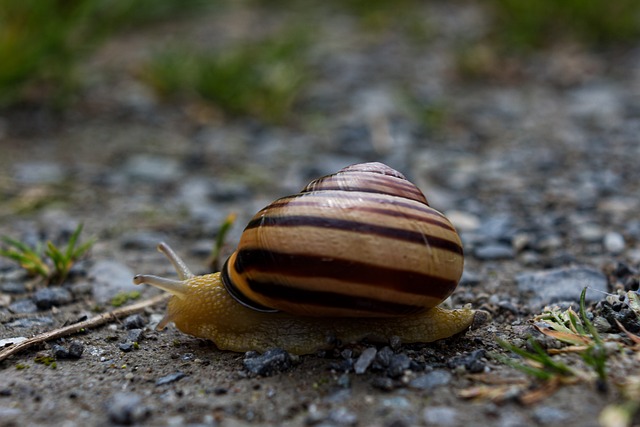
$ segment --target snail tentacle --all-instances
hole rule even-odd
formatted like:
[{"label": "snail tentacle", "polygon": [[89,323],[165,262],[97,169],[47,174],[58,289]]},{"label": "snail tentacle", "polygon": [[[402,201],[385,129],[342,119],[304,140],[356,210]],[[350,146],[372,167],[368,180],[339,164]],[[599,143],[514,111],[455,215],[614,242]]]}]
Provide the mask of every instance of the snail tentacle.
[{"label": "snail tentacle", "polygon": [[173,250],[169,245],[164,242],[160,242],[157,247],[158,251],[162,253],[169,259],[181,280],[186,280],[195,276],[190,270],[186,264]]},{"label": "snail tentacle", "polygon": [[133,283],[137,285],[144,284],[148,284],[160,289],[164,290],[182,299],[186,293],[186,287],[187,285],[184,281],[161,277],[153,275],[147,275],[142,274],[134,276]]}]

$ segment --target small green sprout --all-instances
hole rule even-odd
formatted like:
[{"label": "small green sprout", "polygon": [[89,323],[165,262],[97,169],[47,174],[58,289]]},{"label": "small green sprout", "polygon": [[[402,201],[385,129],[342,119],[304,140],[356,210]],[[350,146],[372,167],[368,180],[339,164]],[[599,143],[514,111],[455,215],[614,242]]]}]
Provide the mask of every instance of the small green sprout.
[{"label": "small green sprout", "polygon": [[228,234],[236,220],[237,216],[235,213],[230,213],[225,219],[219,228],[215,242],[211,252],[209,264],[213,271],[220,271],[220,258],[221,252]]},{"label": "small green sprout", "polygon": [[498,344],[504,348],[520,356],[531,364],[520,363],[510,358],[500,355],[494,355],[495,358],[501,362],[509,365],[527,374],[542,380],[549,380],[556,376],[572,376],[576,374],[573,370],[563,363],[555,360],[549,355],[543,349],[533,338],[529,338],[528,342],[534,352],[532,352],[522,349],[508,342],[502,340],[498,340]]},{"label": "small green sprout", "polygon": [[141,294],[139,291],[133,291],[129,292],[121,292],[117,294],[111,299],[110,304],[114,307],[118,307],[122,306],[128,302],[140,298]]},{"label": "small green sprout", "polygon": [[0,256],[12,259],[20,264],[21,267],[26,270],[29,274],[34,276],[38,275],[47,278],[50,276],[50,269],[42,257],[42,250],[38,248],[33,249],[22,242],[4,235],[1,239],[9,248],[4,249],[0,249]]},{"label": "small green sprout", "polygon": [[[580,299],[580,317],[570,308],[563,312],[553,310],[546,312],[534,319],[543,320],[550,326],[544,328],[536,326],[539,331],[548,336],[572,345],[572,351],[578,352],[585,363],[594,370],[601,385],[606,385],[606,366],[607,356],[603,341],[593,324],[587,316],[585,305],[586,289],[584,287]],[[556,360],[543,349],[531,336],[528,342],[533,351],[527,351],[505,341],[499,340],[498,343],[504,348],[522,357],[528,363],[521,363],[501,355],[493,355],[497,360],[542,380],[549,380],[558,376],[585,377],[584,373],[570,368],[563,363]]]},{"label": "small green sprout", "polygon": [[83,228],[83,224],[79,224],[73,232],[64,251],[57,247],[49,240],[46,244],[44,251],[39,243],[35,249],[18,240],[4,235],[1,239],[8,247],[0,250],[0,255],[14,260],[31,275],[36,276],[40,276],[50,283],[56,281],[60,283],[64,281],[68,275],[74,263],[86,253],[94,243],[94,238],[78,246],[78,239]]}]

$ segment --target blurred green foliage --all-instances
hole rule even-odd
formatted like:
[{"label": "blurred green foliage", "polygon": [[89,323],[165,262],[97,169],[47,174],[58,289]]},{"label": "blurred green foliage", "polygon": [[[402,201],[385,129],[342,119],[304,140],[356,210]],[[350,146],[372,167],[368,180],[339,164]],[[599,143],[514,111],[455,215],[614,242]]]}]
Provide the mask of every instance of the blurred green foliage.
[{"label": "blurred green foliage", "polygon": [[110,34],[130,27],[172,17],[198,9],[208,2],[202,0],[1,0],[0,5],[0,107],[31,100],[56,104],[64,102],[76,83],[76,64]]},{"label": "blurred green foliage", "polygon": [[640,1],[636,0],[509,0],[489,0],[493,17],[493,26],[494,36],[500,45],[510,49],[524,51],[546,47],[559,40],[576,42],[595,47],[600,47],[621,43],[636,41],[640,35]]},{"label": "blurred green foliage", "polygon": [[198,97],[213,104],[226,113],[232,115],[249,115],[274,123],[282,122],[290,112],[294,101],[312,73],[304,55],[308,42],[309,32],[290,29],[285,33],[253,43],[246,43],[222,52],[204,52],[188,47],[174,47],[158,52],[143,69],[142,77],[162,96],[173,100]]},{"label": "blurred green foliage", "polygon": [[[307,25],[303,30],[285,31],[258,42],[236,44],[219,53],[174,46],[156,54],[144,68],[142,76],[160,95],[172,99],[200,99],[211,103],[229,115],[249,115],[271,122],[281,122],[290,114],[293,104],[312,74],[305,52],[317,28],[313,23],[320,16],[328,18],[338,15],[353,17],[371,41],[392,31],[418,46],[433,39],[434,33],[429,21],[429,6],[437,0],[329,0],[322,2],[306,0],[0,0],[0,108],[27,102],[59,106],[68,101],[81,81],[78,75],[78,64],[102,42],[114,34],[163,20],[169,20],[213,6],[246,7],[257,13],[281,13]],[[500,66],[500,59],[508,52],[527,52],[565,41],[582,43],[590,48],[637,40],[640,35],[640,0],[489,0],[480,4],[489,15],[490,33],[488,37],[471,41],[460,49],[458,61],[462,76],[472,76]],[[442,119],[442,109],[429,107],[422,111],[425,120],[436,123]],[[465,8],[465,1],[459,0],[454,3],[439,2],[447,7]]]}]

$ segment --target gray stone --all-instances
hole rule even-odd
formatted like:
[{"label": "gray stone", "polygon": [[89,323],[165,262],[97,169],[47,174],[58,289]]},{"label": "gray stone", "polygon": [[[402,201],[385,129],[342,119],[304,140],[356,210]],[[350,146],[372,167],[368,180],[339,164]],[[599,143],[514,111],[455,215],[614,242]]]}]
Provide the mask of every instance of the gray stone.
[{"label": "gray stone", "polygon": [[444,426],[457,425],[457,414],[455,409],[450,407],[426,407],[423,412],[423,419],[427,425],[435,425]]},{"label": "gray stone", "polygon": [[55,344],[51,346],[51,349],[53,354],[56,359],[65,359],[69,357],[69,354],[68,349],[61,345]]},{"label": "gray stone", "polygon": [[534,409],[533,414],[533,418],[539,423],[543,425],[557,425],[562,422],[570,419],[571,415],[565,411],[555,408],[547,406],[539,406]]},{"label": "gray stone", "polygon": [[124,166],[124,170],[125,174],[132,178],[153,183],[168,183],[176,181],[182,176],[182,171],[179,163],[176,159],[168,157],[141,154],[129,157]]},{"label": "gray stone", "polygon": [[607,292],[607,280],[605,275],[600,271],[587,266],[576,266],[574,267],[566,267],[531,273],[523,273],[516,276],[516,282],[520,292],[532,294],[529,300],[529,304],[539,308],[559,301],[579,301],[582,290],[586,287],[596,292],[586,292],[586,301],[591,302],[597,300],[600,296],[596,291]]},{"label": "gray stone", "polygon": [[54,306],[61,306],[70,303],[73,298],[70,292],[64,288],[58,287],[49,287],[47,288],[40,289],[33,295],[33,300],[39,310],[47,310]]},{"label": "gray stone", "polygon": [[8,306],[9,311],[13,313],[34,313],[38,311],[38,308],[34,302],[30,299],[24,299],[16,301]]},{"label": "gray stone", "polygon": [[416,378],[410,381],[409,386],[416,389],[423,390],[432,390],[440,386],[446,385],[450,383],[452,378],[451,373],[445,370],[435,370],[431,372]]},{"label": "gray stone", "polygon": [[624,238],[620,233],[614,232],[607,232],[604,237],[604,245],[606,250],[610,253],[615,255],[621,253],[625,248],[625,242]]},{"label": "gray stone", "polygon": [[353,412],[349,410],[344,407],[338,407],[338,408],[331,410],[328,417],[330,421],[338,425],[347,426],[356,425],[358,421],[358,416]]},{"label": "gray stone", "polygon": [[144,331],[141,329],[129,329],[127,335],[127,340],[136,343],[134,342],[139,342],[143,339],[144,335]]},{"label": "gray stone", "polygon": [[121,246],[126,249],[155,249],[160,242],[166,240],[166,235],[162,233],[151,232],[147,231],[138,231],[128,233],[120,239]]},{"label": "gray stone", "polygon": [[587,223],[589,224],[584,224],[577,228],[578,235],[582,241],[589,243],[596,243],[601,241],[603,237],[603,232],[601,227],[597,224],[593,224]]},{"label": "gray stone", "polygon": [[354,366],[354,370],[356,374],[361,374],[365,373],[367,369],[371,364],[376,357],[377,351],[375,347],[371,347],[364,350],[361,354],[357,361],[356,361]]},{"label": "gray stone", "polygon": [[15,180],[23,184],[51,184],[61,181],[64,177],[64,172],[61,165],[54,162],[34,161],[15,165],[15,172],[14,176]]},{"label": "gray stone", "polygon": [[178,371],[172,374],[167,375],[158,379],[156,382],[156,386],[159,386],[169,384],[179,380],[187,376],[186,375],[186,374]]},{"label": "gray stone", "polygon": [[139,329],[143,328],[146,322],[145,321],[143,317],[139,314],[134,314],[127,317],[123,320],[123,325],[127,330],[134,329]]},{"label": "gray stone", "polygon": [[459,285],[475,286],[481,283],[483,279],[483,276],[476,272],[470,271],[466,268],[465,268],[459,283],[461,284]]},{"label": "gray stone", "polygon": [[41,317],[18,319],[5,325],[9,327],[22,328],[30,328],[35,326],[52,325],[54,320],[48,316],[43,316]]},{"label": "gray stone", "polygon": [[9,282],[0,284],[0,292],[8,294],[22,294],[27,292],[26,288],[24,283],[23,283],[11,281]]},{"label": "gray stone", "polygon": [[116,424],[131,425],[141,421],[145,419],[149,412],[142,404],[142,398],[138,395],[134,393],[124,392],[117,392],[107,402],[106,407],[108,416],[110,421]]},{"label": "gray stone", "polygon": [[392,378],[397,378],[401,376],[410,367],[411,363],[411,359],[405,354],[396,354],[391,357],[389,365],[387,371],[387,375]]},{"label": "gray stone", "polygon": [[134,343],[130,341],[129,341],[119,344],[119,349],[124,352],[129,352],[133,351],[134,347]]},{"label": "gray stone", "polygon": [[132,281],[134,274],[126,265],[117,261],[109,260],[100,260],[89,270],[89,276],[91,279],[93,296],[98,304],[107,304],[119,293],[125,292],[142,291],[140,287],[134,285]]},{"label": "gray stone", "polygon": [[68,350],[69,352],[69,358],[72,358],[77,359],[81,357],[84,351],[84,345],[79,341],[72,341],[70,345]]},{"label": "gray stone", "polygon": [[475,231],[479,228],[481,223],[480,218],[473,214],[466,212],[455,210],[445,212],[447,217],[457,230],[459,232],[471,232]]},{"label": "gray stone", "polygon": [[255,375],[268,376],[274,374],[274,373],[288,370],[293,364],[291,356],[289,353],[282,349],[277,348],[268,350],[263,355],[258,355],[252,352],[246,355],[243,364],[245,368],[250,374]]},{"label": "gray stone", "polygon": [[513,259],[515,256],[515,251],[510,245],[490,243],[476,248],[474,252],[474,256],[478,259],[483,260],[494,260]]}]

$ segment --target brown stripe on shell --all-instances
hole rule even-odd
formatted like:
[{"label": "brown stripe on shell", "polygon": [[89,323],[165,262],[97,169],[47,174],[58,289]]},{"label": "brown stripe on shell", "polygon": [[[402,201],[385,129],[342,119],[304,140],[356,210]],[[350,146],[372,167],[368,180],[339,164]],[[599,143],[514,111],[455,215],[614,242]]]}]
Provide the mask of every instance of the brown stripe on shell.
[{"label": "brown stripe on shell", "polygon": [[[408,304],[396,303],[386,300],[346,295],[335,292],[321,291],[314,291],[284,286],[277,283],[268,283],[248,280],[248,286],[254,292],[262,295],[267,298],[287,302],[291,304],[312,306],[309,310],[309,315],[326,310],[350,312],[364,312],[373,315],[394,315],[413,314],[425,311],[425,307]],[[302,307],[296,308],[303,311]]]},{"label": "brown stripe on shell", "polygon": [[[457,285],[457,281],[438,277],[418,272],[379,266],[357,261],[334,258],[329,259],[319,256],[299,254],[281,253],[274,251],[255,249],[243,249],[236,252],[233,267],[236,273],[241,275],[249,281],[256,272],[272,275],[272,279],[267,281],[270,286],[277,282],[284,282],[277,277],[284,278],[290,283],[300,282],[299,288],[304,288],[304,278],[311,274],[316,278],[336,279],[345,282],[366,284],[381,291],[383,298],[385,289],[409,294],[424,295],[443,300],[449,295]],[[265,288],[250,288],[255,292],[261,294],[267,294],[272,291]],[[279,288],[291,288],[293,287],[281,284]]]},{"label": "brown stripe on shell", "polygon": [[430,235],[425,235],[423,232],[390,227],[358,221],[327,217],[317,216],[261,216],[249,222],[245,229],[248,230],[259,227],[313,227],[342,230],[359,233],[369,234],[414,243],[423,244],[432,247],[463,255],[462,247],[456,242],[443,238]]},{"label": "brown stripe on shell", "polygon": [[333,191],[322,195],[306,194],[301,194],[280,199],[263,209],[261,213],[271,216],[276,215],[281,215],[281,211],[292,208],[309,208],[334,209],[327,205],[327,196],[334,202],[338,201],[348,208],[350,213],[372,213],[398,219],[414,220],[429,224],[455,232],[455,229],[442,213],[421,203],[403,203],[387,198],[371,196],[367,193],[346,193],[338,191]]},{"label": "brown stripe on shell", "polygon": [[362,192],[345,192],[338,190],[327,190],[327,192],[309,193],[299,193],[278,199],[258,212],[261,213],[266,211],[273,207],[279,207],[292,202],[299,203],[304,203],[310,200],[318,199],[320,203],[314,201],[313,204],[317,206],[326,206],[326,198],[330,198],[334,200],[355,201],[361,200],[370,203],[376,203],[382,206],[394,205],[396,207],[419,213],[423,213],[440,217],[448,221],[442,213],[424,203],[412,200],[408,200],[388,194],[381,194]]},{"label": "brown stripe on shell", "polygon": [[417,201],[428,205],[427,199],[421,191],[414,185],[407,180],[385,175],[359,173],[343,174],[338,173],[321,178],[312,182],[302,189],[301,193],[332,190],[343,191],[351,191],[391,195]]}]

